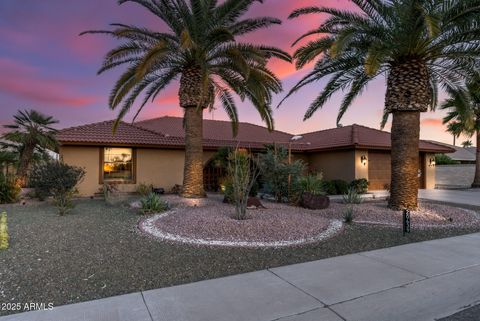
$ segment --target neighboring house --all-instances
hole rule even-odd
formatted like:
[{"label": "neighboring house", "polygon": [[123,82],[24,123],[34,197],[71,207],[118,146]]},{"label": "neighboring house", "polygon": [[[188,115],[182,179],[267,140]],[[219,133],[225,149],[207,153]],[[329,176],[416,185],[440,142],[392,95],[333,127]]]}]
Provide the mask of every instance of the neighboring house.
[{"label": "neighboring house", "polygon": [[[80,193],[85,196],[92,195],[100,190],[104,182],[120,182],[126,191],[133,191],[138,183],[148,183],[168,190],[176,184],[182,184],[184,159],[184,134],[182,117],[162,117],[131,124],[121,123],[114,136],[112,132],[113,120],[64,129],[59,132],[60,156],[66,163],[86,168],[86,175],[79,187]],[[264,127],[246,123],[240,123],[237,137],[232,137],[231,123],[224,121],[204,120],[204,158],[206,187],[212,187],[209,183],[218,179],[215,175],[221,175],[209,161],[218,149],[225,146],[246,148],[255,151],[262,151],[267,144],[274,144],[291,149],[294,158],[305,160],[311,171],[322,172],[325,179],[341,179],[347,181],[362,178],[369,180],[371,190],[383,189],[390,181],[390,133],[358,125],[354,125],[303,134],[293,140],[294,135],[279,131],[270,132]],[[432,142],[420,141],[419,183],[421,188],[435,188],[434,153],[453,153],[452,149]]]},{"label": "neighboring house", "polygon": [[434,143],[440,144],[446,147],[450,148],[454,150],[454,152],[449,154],[448,156],[453,160],[458,162],[461,164],[475,164],[476,162],[476,147],[467,147],[465,148],[460,146],[456,146],[448,144],[436,142]]}]

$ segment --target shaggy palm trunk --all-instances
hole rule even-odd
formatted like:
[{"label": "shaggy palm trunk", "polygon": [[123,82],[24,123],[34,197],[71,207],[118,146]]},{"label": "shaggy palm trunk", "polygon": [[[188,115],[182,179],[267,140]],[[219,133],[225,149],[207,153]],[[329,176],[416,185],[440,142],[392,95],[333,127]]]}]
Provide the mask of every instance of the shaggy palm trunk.
[{"label": "shaggy palm trunk", "polygon": [[180,100],[180,104],[184,111],[185,143],[185,157],[183,185],[181,196],[191,198],[205,197],[203,177],[203,110],[205,106],[201,88],[202,78],[200,70],[195,68],[185,69],[182,75],[180,82],[180,88],[179,92]]},{"label": "shaggy palm trunk", "polygon": [[393,119],[391,135],[391,179],[389,207],[393,209],[416,209],[418,205],[418,190],[419,182],[418,178],[419,160],[420,112],[426,112],[431,103],[432,94],[427,66],[421,61],[413,59],[392,66],[388,78],[385,108],[393,114]]},{"label": "shaggy palm trunk", "polygon": [[34,153],[35,146],[26,145],[20,158],[16,176],[17,176],[17,183],[24,188],[27,182],[27,178],[29,166]]},{"label": "shaggy palm trunk", "polygon": [[419,157],[420,112],[407,112],[397,111],[393,113],[393,118],[391,136],[392,143],[391,154],[391,194],[389,204],[390,207],[396,209],[417,209],[419,179],[418,181]]},{"label": "shaggy palm trunk", "polygon": [[205,197],[205,194],[203,180],[203,146],[202,142],[203,130],[203,109],[195,107],[187,107],[185,110],[185,154],[184,175],[182,195],[184,197],[192,198],[199,197]]},{"label": "shaggy palm trunk", "polygon": [[[476,164],[475,175],[474,180],[472,184],[472,188],[480,188],[480,130],[478,129],[477,129],[476,136],[477,136],[476,149]],[[480,128],[480,120],[478,120],[477,123],[477,128],[478,128]]]}]

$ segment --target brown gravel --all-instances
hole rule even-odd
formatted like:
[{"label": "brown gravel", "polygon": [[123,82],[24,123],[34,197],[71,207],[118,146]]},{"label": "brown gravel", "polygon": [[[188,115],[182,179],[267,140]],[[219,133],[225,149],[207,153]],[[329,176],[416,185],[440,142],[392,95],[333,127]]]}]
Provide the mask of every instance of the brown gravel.
[{"label": "brown gravel", "polygon": [[[422,201],[417,210],[411,212],[411,222],[412,226],[423,228],[428,227],[457,227],[480,226],[480,215],[473,210]],[[354,222],[360,223],[381,224],[397,226],[402,226],[402,211],[395,211],[388,208],[386,201],[380,202],[367,202],[357,205],[353,205],[354,209]],[[336,203],[332,203],[328,209],[315,212],[324,217],[341,219],[346,207],[351,205]]]},{"label": "brown gravel", "polygon": [[[183,200],[179,201],[178,197],[166,196],[167,201],[175,207],[172,213],[159,219],[155,223],[156,227],[162,231],[184,237],[199,238],[206,240],[239,241],[253,241],[266,242],[285,241],[305,239],[316,235],[327,229],[331,220],[318,215],[312,211],[305,211],[304,209],[283,204],[264,202],[266,209],[247,209],[248,220],[239,220],[232,218],[235,212],[234,206],[222,203],[220,198],[212,196],[207,200],[200,200],[201,204],[192,207],[185,204]],[[191,203],[195,201],[186,200]]]}]

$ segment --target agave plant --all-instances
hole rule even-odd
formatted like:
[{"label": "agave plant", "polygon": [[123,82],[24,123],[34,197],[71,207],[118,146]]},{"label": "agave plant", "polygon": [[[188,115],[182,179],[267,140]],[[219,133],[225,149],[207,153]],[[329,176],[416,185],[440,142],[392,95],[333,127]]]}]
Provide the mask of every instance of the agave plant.
[{"label": "agave plant", "polygon": [[113,24],[113,30],[88,31],[84,33],[103,33],[123,41],[119,46],[108,52],[99,73],[119,67],[126,67],[126,71],[120,76],[111,93],[109,103],[111,109],[119,110],[117,123],[127,114],[139,96],[144,93],[135,117],[149,101],[153,101],[172,82],[179,80],[179,101],[184,113],[185,141],[186,148],[182,196],[187,197],[200,197],[205,195],[203,185],[203,149],[202,144],[203,128],[203,110],[212,108],[217,99],[232,121],[233,133],[237,131],[238,117],[234,94],[242,100],[248,99],[266,123],[269,129],[273,129],[273,122],[271,110],[272,93],[279,93],[282,89],[281,82],[266,65],[272,56],[291,62],[291,58],[285,51],[272,47],[241,42],[237,38],[253,31],[282,23],[278,19],[269,17],[251,18],[241,18],[257,0],[226,0],[221,2],[214,0],[118,0],[119,4],[130,2],[139,4],[158,17],[168,28],[167,32],[122,24]]},{"label": "agave plant", "polygon": [[317,28],[302,35],[293,45],[309,36],[319,37],[299,47],[294,54],[298,70],[315,60],[314,68],[290,90],[287,97],[306,86],[328,77],[325,87],[307,109],[305,119],[309,118],[328,101],[333,94],[339,91],[345,92],[337,119],[338,123],[353,101],[365,90],[368,83],[379,77],[386,77],[387,88],[385,100],[383,124],[387,121],[389,115],[393,114],[392,133],[392,168],[390,208],[417,208],[419,149],[420,113],[436,109],[438,87],[455,88],[474,70],[480,56],[480,0],[464,0],[460,1],[444,0],[351,0],[358,10],[354,11],[324,7],[306,7],[293,11],[290,18],[313,14],[325,14],[329,16]]}]

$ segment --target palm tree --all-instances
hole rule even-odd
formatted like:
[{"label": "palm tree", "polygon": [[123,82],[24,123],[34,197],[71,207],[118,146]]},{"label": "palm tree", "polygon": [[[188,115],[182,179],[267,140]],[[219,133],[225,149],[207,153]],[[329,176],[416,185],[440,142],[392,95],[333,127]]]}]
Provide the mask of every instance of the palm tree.
[{"label": "palm tree", "polygon": [[256,30],[281,23],[279,19],[268,17],[240,19],[257,0],[226,0],[220,3],[216,0],[119,0],[119,4],[132,2],[142,5],[166,24],[168,28],[167,32],[153,31],[143,28],[121,24],[114,24],[114,31],[88,31],[84,33],[105,33],[124,41],[121,45],[109,52],[106,56],[99,73],[124,65],[128,68],[116,83],[110,95],[109,105],[111,109],[119,109],[117,122],[122,119],[142,92],[144,97],[136,113],[135,118],[148,101],[152,101],[171,83],[179,78],[180,85],[179,92],[180,107],[184,110],[185,144],[185,158],[183,187],[182,196],[187,197],[201,197],[205,195],[203,185],[203,155],[202,138],[203,110],[212,108],[217,98],[231,120],[234,134],[236,134],[238,123],[237,108],[232,94],[238,95],[242,101],[249,99],[269,128],[273,129],[271,105],[272,94],[282,91],[281,82],[266,65],[271,56],[291,62],[291,57],[285,52],[273,47],[238,42],[236,38]]},{"label": "palm tree", "polygon": [[19,110],[14,117],[14,125],[4,125],[4,127],[11,130],[1,137],[5,139],[11,143],[7,144],[18,153],[19,157],[17,172],[17,178],[20,184],[25,184],[29,167],[35,156],[36,151],[42,152],[46,149],[54,150],[58,147],[55,135],[57,130],[50,126],[59,122],[52,117],[46,115],[34,110]]},{"label": "palm tree", "polygon": [[[480,134],[480,73],[466,83],[466,87],[453,90],[449,90],[449,98],[441,105],[441,109],[445,109],[449,111],[443,120],[444,124],[448,124],[448,131],[452,133],[458,137],[461,134],[465,134],[472,137],[475,133],[477,138],[476,157],[476,168],[474,180],[471,187],[480,188]],[[470,140],[461,144],[464,148],[472,146],[472,142]]]},{"label": "palm tree", "polygon": [[370,81],[383,75],[387,81],[383,126],[388,119],[389,114],[393,114],[392,133],[392,167],[390,207],[396,209],[417,208],[419,148],[420,113],[436,107],[438,87],[456,87],[473,68],[480,54],[480,25],[477,19],[480,12],[480,0],[451,1],[439,0],[351,0],[358,8],[358,12],[324,7],[309,7],[297,9],[291,13],[290,18],[311,14],[329,14],[318,28],[308,32],[295,41],[294,45],[308,36],[317,35],[318,38],[303,45],[295,51],[296,65],[299,69],[316,60],[313,70],[301,79],[288,93],[288,97],[303,87],[328,76],[328,81],[319,95],[310,105],[304,118],[309,119],[337,91],[346,91],[338,115],[338,123],[356,97],[360,95]]},{"label": "palm tree", "polygon": [[461,144],[463,148],[468,148],[473,146],[473,145],[471,140],[467,140],[461,143]]}]

